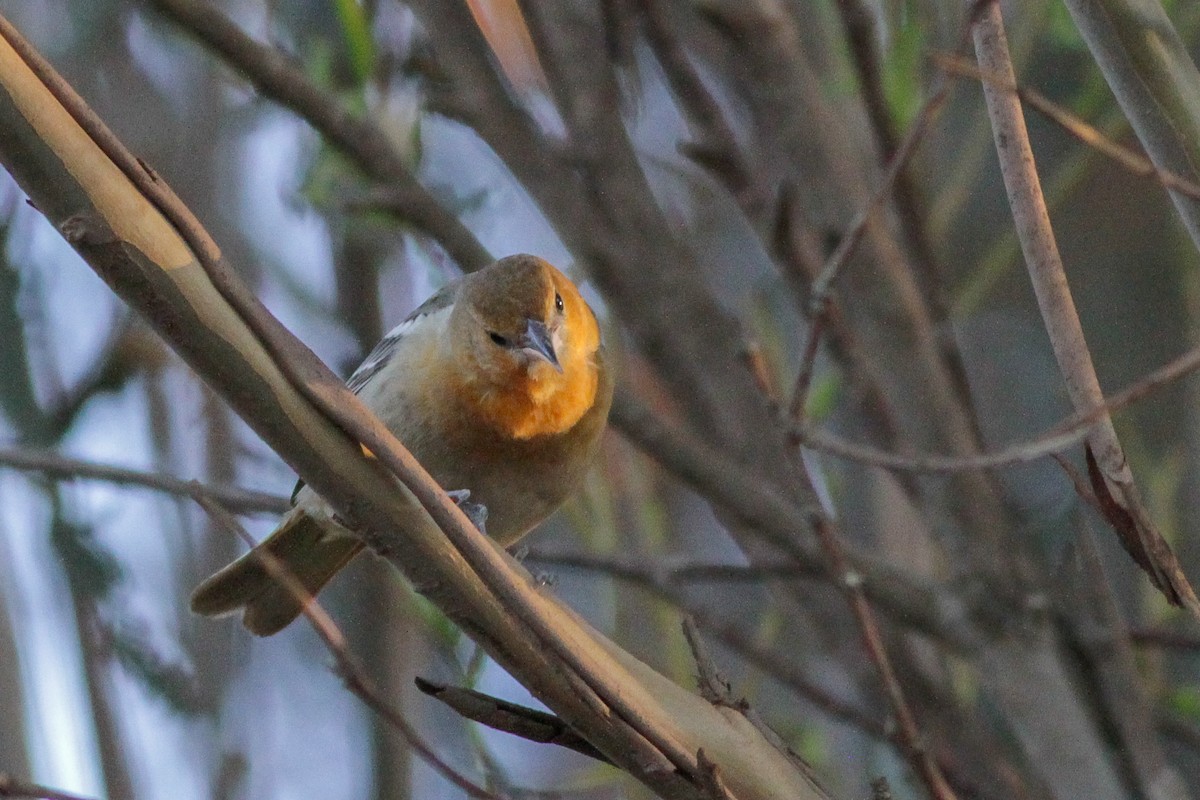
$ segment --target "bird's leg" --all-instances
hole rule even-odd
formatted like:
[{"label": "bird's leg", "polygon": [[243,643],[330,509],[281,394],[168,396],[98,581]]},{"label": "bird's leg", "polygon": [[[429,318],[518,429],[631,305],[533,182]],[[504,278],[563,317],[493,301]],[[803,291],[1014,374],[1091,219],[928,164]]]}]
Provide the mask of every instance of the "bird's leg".
[{"label": "bird's leg", "polygon": [[[531,570],[531,576],[537,585],[543,587],[551,587],[557,584],[557,576],[551,573],[538,570]],[[524,564],[525,560],[529,554],[530,550],[527,544],[522,544],[510,550],[510,555],[519,563]]]},{"label": "bird's leg", "polygon": [[462,489],[460,490],[447,490],[447,494],[481,532],[487,535],[486,524],[489,509],[483,504],[469,502],[470,490]]}]

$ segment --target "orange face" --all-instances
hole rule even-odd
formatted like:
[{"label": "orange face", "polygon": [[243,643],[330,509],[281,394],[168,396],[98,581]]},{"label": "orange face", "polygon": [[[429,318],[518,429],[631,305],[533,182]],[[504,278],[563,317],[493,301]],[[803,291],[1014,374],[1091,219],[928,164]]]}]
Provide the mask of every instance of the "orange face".
[{"label": "orange face", "polygon": [[526,256],[503,260],[470,277],[456,308],[452,326],[463,366],[464,396],[472,398],[482,418],[512,438],[525,439],[569,430],[594,402],[598,379],[593,358],[600,344],[599,328],[593,313],[569,279],[547,262]]}]

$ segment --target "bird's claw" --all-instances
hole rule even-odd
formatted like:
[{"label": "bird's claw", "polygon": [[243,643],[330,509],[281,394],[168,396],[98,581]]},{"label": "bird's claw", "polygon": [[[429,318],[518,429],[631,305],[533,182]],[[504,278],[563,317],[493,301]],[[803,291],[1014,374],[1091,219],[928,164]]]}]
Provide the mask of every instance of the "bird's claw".
[{"label": "bird's claw", "polygon": [[469,489],[460,490],[448,490],[447,494],[478,529],[486,535],[486,522],[488,515],[488,508],[482,504],[468,502],[471,494]]}]

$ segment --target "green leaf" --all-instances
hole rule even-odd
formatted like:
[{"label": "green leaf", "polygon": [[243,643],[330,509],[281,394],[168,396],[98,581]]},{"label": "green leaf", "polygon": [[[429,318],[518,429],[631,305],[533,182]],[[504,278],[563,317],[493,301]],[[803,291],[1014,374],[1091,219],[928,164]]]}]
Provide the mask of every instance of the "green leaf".
[{"label": "green leaf", "polygon": [[807,399],[805,412],[809,420],[813,422],[818,422],[828,417],[836,407],[840,395],[841,381],[838,373],[832,370],[815,377],[811,385]]},{"label": "green leaf", "polygon": [[1200,687],[1192,686],[1182,686],[1173,690],[1170,694],[1167,701],[1170,708],[1174,713],[1194,721],[1200,721]]},{"label": "green leaf", "polygon": [[888,107],[898,130],[906,130],[915,118],[924,100],[924,82],[922,76],[925,45],[925,32],[922,25],[912,23],[899,26],[890,42],[891,46],[881,53],[882,67],[881,84]]},{"label": "green leaf", "polygon": [[375,61],[375,49],[369,22],[363,7],[357,0],[334,0],[334,6],[339,20],[348,58],[357,80],[364,84],[371,75]]}]

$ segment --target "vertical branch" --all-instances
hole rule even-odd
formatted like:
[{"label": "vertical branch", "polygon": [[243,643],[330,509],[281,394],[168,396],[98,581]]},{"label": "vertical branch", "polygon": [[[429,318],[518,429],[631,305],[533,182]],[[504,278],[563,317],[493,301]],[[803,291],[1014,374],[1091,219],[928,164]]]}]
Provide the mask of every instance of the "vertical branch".
[{"label": "vertical branch", "polygon": [[0,693],[8,712],[0,716],[0,765],[3,769],[14,773],[29,774],[29,755],[26,743],[25,715],[19,711],[25,707],[23,696],[24,691],[22,682],[14,619],[9,612],[4,594],[0,591]]},{"label": "vertical branch", "polygon": [[[983,88],[1002,172],[1018,234],[1038,304],[1072,403],[1080,411],[1103,406],[1104,398],[1067,281],[1042,192],[1019,98],[1013,93],[985,82]],[[1200,617],[1200,604],[1167,542],[1159,533],[1143,503],[1111,420],[1107,415],[1099,421],[1089,438],[1094,489],[1106,504],[1106,515],[1121,537],[1121,542],[1172,604],[1184,605]],[[1014,86],[1016,80],[1007,45],[999,5],[993,1],[982,14],[973,33],[980,68]]]}]

